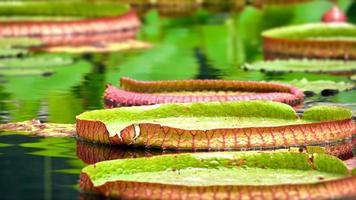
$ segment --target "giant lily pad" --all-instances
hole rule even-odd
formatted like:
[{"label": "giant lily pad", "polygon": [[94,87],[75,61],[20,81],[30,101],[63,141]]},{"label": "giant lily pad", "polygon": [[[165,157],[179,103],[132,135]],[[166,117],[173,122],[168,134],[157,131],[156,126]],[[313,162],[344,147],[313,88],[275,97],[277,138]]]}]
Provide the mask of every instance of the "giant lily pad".
[{"label": "giant lily pad", "polygon": [[352,81],[356,81],[356,74],[355,74],[350,77],[350,78]]},{"label": "giant lily pad", "polygon": [[8,38],[0,38],[0,47],[3,48],[19,48],[34,47],[42,45],[42,42],[39,40],[33,38],[19,37],[11,38],[12,37]]},{"label": "giant lily pad", "polygon": [[30,38],[0,38],[0,58],[4,58],[17,57],[22,56],[27,54],[29,52],[24,48],[29,47],[37,47],[41,45],[43,43],[42,42],[36,39]]},{"label": "giant lily pad", "polygon": [[67,66],[73,64],[73,60],[70,56],[66,55],[46,54],[40,54],[42,55],[37,55],[21,58],[14,58],[4,59],[0,60],[0,70],[1,68],[0,74],[9,76],[18,75],[39,75],[37,74],[46,75],[50,75],[55,72],[52,70],[56,67]]},{"label": "giant lily pad", "polygon": [[[38,16],[36,17],[52,16],[69,17],[67,16],[76,17],[84,17],[86,18],[91,17],[116,16],[124,13],[128,11],[130,6],[111,1],[107,1],[93,2],[72,0],[70,1],[53,1],[49,2],[43,1],[25,0],[27,1],[5,1],[0,4],[0,15],[9,17],[14,16],[18,17],[21,16],[25,17],[29,17]],[[43,18],[40,19],[43,20]]]},{"label": "giant lily pad", "polygon": [[286,85],[272,83],[258,82],[235,81],[215,80],[194,80],[172,81],[154,81],[150,82],[144,81],[138,81],[127,78],[121,78],[121,85],[122,89],[118,89],[113,86],[109,85],[106,90],[104,97],[107,107],[127,106],[138,105],[147,105],[167,103],[207,102],[218,101],[222,102],[227,101],[265,100],[269,100],[281,102],[295,106],[301,103],[303,99],[303,93],[296,88]]},{"label": "giant lily pad", "polygon": [[290,59],[288,60],[281,60],[265,61],[261,61],[250,64],[246,64],[241,67],[247,70],[256,70],[272,72],[302,72],[323,73],[333,73],[337,74],[350,73],[356,72],[356,61],[347,61],[325,60],[310,60],[304,59],[300,60],[296,59]]},{"label": "giant lily pad", "polygon": [[12,23],[0,23],[0,36],[5,37],[34,37],[39,39],[48,45],[55,45],[71,43],[72,40],[77,41],[77,37],[80,36],[86,38],[90,38],[102,34],[115,33],[117,39],[130,39],[134,38],[140,26],[140,21],[135,12],[129,12],[119,16],[90,19],[84,19],[68,21],[60,21],[56,20],[52,21],[36,21],[32,22],[26,21],[19,21]]},{"label": "giant lily pad", "polygon": [[[293,108],[287,105],[275,102],[252,101],[246,102],[204,103],[180,104],[164,104],[152,106],[129,107],[104,110],[89,111],[77,116],[77,133],[79,137],[96,142],[117,145],[130,145],[148,148],[155,148],[189,150],[213,150],[272,149],[283,148],[292,146],[323,145],[327,144],[333,146],[338,146],[341,141],[350,141],[355,131],[355,125],[352,119],[352,112],[346,108],[322,106],[312,108],[305,111],[303,118],[299,118]],[[338,151],[326,149],[329,153],[340,156],[349,155],[352,150],[352,144],[347,147]]]},{"label": "giant lily pad", "polygon": [[[157,9],[161,15],[166,16],[172,17],[190,15],[200,9],[206,9],[213,12],[219,12],[238,11],[246,6],[246,1],[226,0],[206,0],[200,1],[184,0],[174,1],[170,0],[148,1],[126,0],[119,0],[119,2],[125,3],[129,3],[133,7],[142,13],[144,13],[151,9]],[[270,0],[266,1],[262,0],[256,0],[249,2],[252,6],[261,7],[267,5],[287,5],[311,1],[312,0],[296,0],[290,1]]]},{"label": "giant lily pad", "polygon": [[[331,93],[338,93],[339,91],[343,91],[350,90],[354,88],[355,88],[355,84],[351,82],[343,82],[345,81],[337,82],[329,80],[318,80],[310,81],[306,79],[302,79],[300,80],[294,79],[296,80],[288,81],[282,81],[282,83],[287,83],[294,86],[298,88],[306,93],[307,92],[319,93],[323,95],[324,96],[329,96],[326,94]],[[281,82],[277,81],[273,82],[279,83]]]},{"label": "giant lily pad", "polygon": [[0,60],[0,68],[32,68],[51,67],[64,66],[69,65],[73,63],[73,61],[72,57],[68,55],[50,54],[42,54],[40,55],[36,55],[28,57],[21,58],[17,58],[5,59]]},{"label": "giant lily pad", "polygon": [[23,49],[5,48],[1,48],[0,51],[0,59],[2,58],[6,58],[17,57],[27,54],[28,52],[27,50]]},{"label": "giant lily pad", "polygon": [[98,53],[115,52],[128,50],[137,49],[141,49],[150,48],[151,46],[150,44],[143,42],[135,40],[127,40],[123,41],[105,42],[98,44],[89,44],[78,46],[58,46],[41,48],[42,51],[51,52],[63,52],[75,54],[92,53]]},{"label": "giant lily pad", "polygon": [[266,59],[289,58],[297,57],[310,58],[320,58],[343,59],[356,59],[356,26],[351,24],[343,23],[318,23],[314,24],[296,25],[268,30],[262,33],[264,41],[264,53]]},{"label": "giant lily pad", "polygon": [[145,158],[106,161],[85,167],[82,171],[80,178],[80,186],[84,191],[93,192],[108,197],[113,197],[127,199],[183,199],[187,197],[191,199],[315,199],[344,198],[350,198],[356,196],[356,177],[349,171],[344,163],[336,158],[325,154],[313,154],[286,152],[250,153],[223,153],[202,153],[158,156]]}]

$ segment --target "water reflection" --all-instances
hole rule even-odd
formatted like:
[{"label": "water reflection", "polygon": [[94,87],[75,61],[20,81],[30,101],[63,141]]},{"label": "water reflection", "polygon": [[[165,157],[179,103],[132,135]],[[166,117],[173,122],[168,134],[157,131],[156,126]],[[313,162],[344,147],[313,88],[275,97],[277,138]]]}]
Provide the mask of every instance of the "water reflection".
[{"label": "water reflection", "polygon": [[[297,79],[346,81],[346,77],[326,75],[299,73],[263,73],[256,71],[245,71],[239,67],[245,62],[251,62],[262,59],[262,53],[260,33],[267,28],[292,24],[318,21],[323,12],[330,7],[330,1],[314,1],[310,3],[286,7],[269,7],[263,10],[248,7],[240,13],[225,13],[213,14],[205,12],[200,12],[188,17],[169,19],[160,16],[157,11],[150,11],[143,16],[143,26],[138,39],[152,43],[154,48],[146,50],[104,54],[89,54],[82,56],[73,56],[77,62],[69,67],[59,68],[47,76],[0,76],[0,123],[11,121],[20,121],[37,118],[43,121],[62,123],[74,123],[76,115],[86,110],[103,108],[102,95],[106,84],[110,82],[117,85],[120,77],[125,76],[140,80],[162,80],[185,79],[211,79],[285,81]],[[72,139],[45,138],[33,137],[1,132],[0,137],[0,183],[1,199],[71,199],[80,198],[76,187],[79,172],[85,165],[104,160],[154,156],[173,152],[122,149],[90,144]],[[332,97],[323,97],[317,96],[307,99],[307,106],[328,103],[341,104],[355,109],[355,91],[342,92]],[[355,4],[346,2],[344,8],[350,7],[348,12],[349,19],[355,22]],[[81,195],[80,199],[96,199],[92,196]]]},{"label": "water reflection", "polygon": [[[14,134],[15,133],[6,133],[0,132],[0,142],[7,145],[0,145],[0,177],[1,199],[72,199],[78,196],[78,191],[72,186],[77,183],[78,174],[65,174],[56,172],[56,170],[73,168],[68,160],[76,160],[75,151],[75,143],[69,140],[67,141],[57,140],[53,138],[49,140],[44,140],[40,138]],[[76,166],[80,170],[84,165]]]},{"label": "water reflection", "polygon": [[76,150],[78,158],[87,164],[93,164],[97,162],[108,160],[121,159],[131,158],[148,157],[166,154],[176,153],[178,152],[173,152],[158,150],[136,149],[138,148],[121,147],[113,146],[113,147],[106,145],[94,144],[87,142],[81,141],[77,141],[77,148]]}]

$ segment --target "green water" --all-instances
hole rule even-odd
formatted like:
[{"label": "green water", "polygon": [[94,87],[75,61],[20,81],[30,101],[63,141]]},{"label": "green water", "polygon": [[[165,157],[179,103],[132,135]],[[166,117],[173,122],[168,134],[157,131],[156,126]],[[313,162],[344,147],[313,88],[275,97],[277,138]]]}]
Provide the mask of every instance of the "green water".
[{"label": "green water", "polygon": [[[158,16],[156,12],[150,12],[144,18],[143,28],[139,35],[140,40],[149,41],[155,46],[151,49],[142,51],[133,51],[124,53],[96,54],[74,56],[77,62],[71,67],[57,68],[48,75],[26,75],[10,76],[0,75],[0,122],[20,121],[36,118],[44,122],[73,123],[76,116],[84,111],[103,108],[102,95],[108,82],[118,85],[118,79],[122,76],[128,76],[135,79],[146,80],[198,79],[257,80],[273,80],[288,81],[305,77],[309,80],[325,80],[347,81],[346,77],[338,76],[298,73],[284,74],[278,73],[246,72],[240,69],[241,64],[263,59],[260,32],[266,29],[285,25],[319,21],[322,13],[331,6],[328,1],[315,1],[311,3],[285,8],[269,8],[262,10],[248,7],[241,13],[208,14],[204,12],[192,16],[174,19],[165,19]],[[96,154],[96,160],[117,158],[146,156],[162,154],[162,152],[142,151],[135,151],[89,145],[78,145],[75,139],[29,137],[30,136],[1,132],[0,137],[0,185],[1,199],[76,199],[80,197],[77,187],[80,170],[91,161],[90,157]],[[337,103],[356,109],[355,90],[328,97],[317,96],[306,100],[307,106],[314,104]],[[342,9],[347,10],[349,18],[355,22],[355,3],[350,5],[351,1],[341,0]]]}]

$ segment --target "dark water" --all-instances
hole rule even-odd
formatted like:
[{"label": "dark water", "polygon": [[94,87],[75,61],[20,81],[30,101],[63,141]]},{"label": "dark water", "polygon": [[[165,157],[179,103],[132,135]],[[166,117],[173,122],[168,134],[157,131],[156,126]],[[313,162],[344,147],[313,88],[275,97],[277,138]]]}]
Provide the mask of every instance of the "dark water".
[{"label": "dark water", "polygon": [[[305,77],[311,80],[327,80],[346,81],[347,77],[337,76],[297,73],[281,74],[254,72],[245,72],[238,67],[243,63],[262,59],[262,51],[260,34],[262,30],[273,27],[292,24],[319,21],[322,12],[329,8],[330,4],[325,1],[318,2],[285,8],[271,8],[261,11],[251,8],[246,8],[242,13],[224,14],[209,14],[202,12],[193,16],[176,19],[165,19],[158,16],[156,12],[150,12],[144,19],[144,25],[139,38],[154,44],[154,48],[142,51],[133,51],[124,53],[98,54],[75,56],[76,62],[75,66],[57,69],[51,76],[6,76],[0,77],[0,121],[3,123],[11,121],[21,121],[36,118],[44,122],[73,123],[76,115],[86,110],[98,109],[103,108],[102,95],[107,83],[118,84],[119,77],[126,76],[142,80],[201,79],[271,80],[282,80],[286,81]],[[148,152],[124,150],[79,143],[74,139],[62,138],[42,138],[4,132],[0,134],[0,199],[79,199],[78,180],[80,170],[88,163],[98,160],[100,155],[103,159],[156,155],[163,152]],[[330,97],[317,96],[306,100],[312,104],[328,103],[328,102],[341,104],[356,108],[356,92],[353,90]],[[351,20],[355,19],[355,5],[350,5],[350,1],[341,1],[343,8],[348,8],[348,15]]]}]

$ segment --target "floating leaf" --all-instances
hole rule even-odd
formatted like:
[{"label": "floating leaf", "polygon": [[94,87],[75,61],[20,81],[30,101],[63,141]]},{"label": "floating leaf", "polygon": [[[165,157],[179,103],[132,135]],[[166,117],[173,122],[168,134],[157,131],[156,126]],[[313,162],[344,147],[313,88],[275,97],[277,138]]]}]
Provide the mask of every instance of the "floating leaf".
[{"label": "floating leaf", "polygon": [[34,69],[18,68],[6,69],[0,68],[0,75],[7,76],[24,76],[35,75],[50,76],[54,74],[55,73],[54,70],[48,69]]},{"label": "floating leaf", "polygon": [[39,46],[43,44],[40,40],[32,38],[20,37],[9,37],[7,38],[0,38],[0,47],[1,49],[6,48],[22,48],[31,47],[35,47]]},{"label": "floating leaf", "polygon": [[42,51],[51,52],[62,52],[75,54],[92,53],[96,53],[115,52],[124,51],[138,49],[144,49],[149,48],[152,46],[150,44],[143,42],[135,40],[125,40],[127,41],[111,42],[104,42],[100,44],[87,45],[73,46],[59,46],[43,48],[41,49]]},{"label": "floating leaf", "polygon": [[328,73],[337,73],[352,72],[356,72],[356,61],[348,61],[326,60],[310,60],[304,59],[300,60],[296,59],[291,59],[289,60],[285,60],[263,61],[257,62],[250,64],[246,64],[242,66],[244,69],[251,70],[256,70],[272,72],[308,72],[321,73],[319,72]]},{"label": "floating leaf", "polygon": [[108,85],[104,95],[105,102],[107,107],[131,106],[136,105],[149,105],[167,103],[209,102],[214,102],[218,101],[222,102],[235,101],[262,100],[268,100],[280,102],[295,106],[299,105],[303,100],[304,96],[302,92],[292,86],[262,82],[242,81],[212,80],[186,80],[164,81],[139,81],[124,77],[120,79],[121,90],[111,85]]},{"label": "floating leaf", "polygon": [[320,93],[325,90],[332,90],[341,91],[353,89],[355,86],[355,84],[351,82],[343,82],[345,81],[338,82],[327,80],[318,80],[310,81],[306,79],[300,79],[302,80],[283,81],[279,81],[276,83],[287,83],[296,87],[301,90],[306,91],[312,91],[316,93]]},{"label": "floating leaf", "polygon": [[129,159],[106,161],[87,166],[82,171],[80,178],[80,188],[87,192],[93,192],[106,197],[114,198],[141,199],[147,198],[148,193],[152,199],[165,199],[172,196],[183,200],[187,195],[199,199],[206,195],[210,197],[215,196],[227,196],[232,199],[251,199],[251,194],[258,194],[263,200],[275,196],[282,196],[288,199],[299,199],[301,193],[306,194],[305,198],[316,199],[326,199],[330,197],[340,198],[356,195],[356,187],[354,183],[356,179],[347,168],[343,162],[335,157],[323,154],[314,154],[287,152],[269,152],[265,153],[257,152],[250,153],[221,152],[217,153],[200,153],[157,156],[146,158]]},{"label": "floating leaf", "polygon": [[356,26],[352,24],[342,23],[316,23],[314,24],[310,24],[296,25],[272,29],[264,32],[262,34],[264,42],[264,54],[266,59],[294,58],[292,57],[301,58],[321,58],[344,59],[356,59],[356,49],[354,48],[356,44]]},{"label": "floating leaf", "polygon": [[0,15],[5,16],[64,16],[87,17],[115,16],[122,14],[129,11],[129,6],[124,4],[111,1],[98,1],[94,2],[86,1],[79,1],[75,0],[69,1],[40,1],[28,0],[19,2],[17,1],[5,1],[0,4]]},{"label": "floating leaf", "polygon": [[[90,141],[115,145],[131,145],[149,148],[154,148],[188,150],[231,150],[276,148],[320,144],[324,144],[327,139],[332,145],[326,148],[328,153],[343,157],[348,157],[352,151],[352,143],[338,143],[338,141],[351,139],[356,125],[352,121],[352,112],[346,108],[340,107],[324,106],[314,107],[305,111],[303,118],[298,118],[293,108],[288,105],[274,102],[254,101],[246,102],[202,103],[180,104],[163,104],[151,106],[127,107],[105,110],[89,111],[77,116],[77,132],[78,136]],[[342,130],[344,134],[336,134]],[[298,137],[294,136],[298,133]]]},{"label": "floating leaf", "polygon": [[39,69],[41,68],[52,67],[65,66],[69,65],[73,63],[73,61],[72,57],[68,55],[50,54],[39,54],[41,55],[37,55],[21,58],[16,58],[4,59],[0,60],[0,69],[3,68],[28,68],[26,69],[35,68]]},{"label": "floating leaf", "polygon": [[[19,57],[20,56],[26,55],[29,52],[25,49],[13,48],[4,48],[0,47],[0,59],[3,58]],[[1,63],[1,59],[0,61]]]},{"label": "floating leaf", "polygon": [[33,135],[41,136],[46,137],[74,137],[75,133],[75,125],[71,124],[66,124],[44,123],[39,122],[41,121],[36,120],[29,120],[31,121],[17,122],[5,124],[0,124],[0,130],[7,131],[12,131],[16,132],[27,133]]},{"label": "floating leaf", "polygon": [[356,81],[356,74],[355,74],[351,76],[350,79],[354,81]]}]

